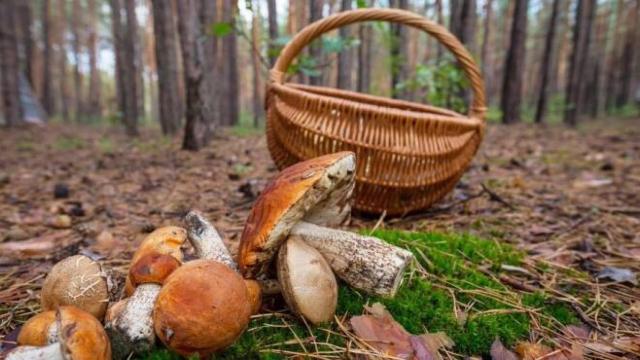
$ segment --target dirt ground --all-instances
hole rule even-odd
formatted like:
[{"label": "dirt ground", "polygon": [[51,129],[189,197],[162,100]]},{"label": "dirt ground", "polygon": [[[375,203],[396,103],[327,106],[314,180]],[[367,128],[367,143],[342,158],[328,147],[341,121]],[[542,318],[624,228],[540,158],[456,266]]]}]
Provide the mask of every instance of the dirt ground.
[{"label": "dirt ground", "polygon": [[[179,224],[181,215],[192,208],[201,210],[214,222],[234,252],[248,211],[264,184],[277,173],[266,148],[266,139],[260,134],[239,134],[229,131],[215,139],[211,146],[197,153],[179,151],[179,141],[162,140],[155,131],[148,130],[138,139],[130,141],[117,130],[97,127],[52,125],[0,132],[0,335],[4,335],[39,310],[38,299],[39,285],[54,262],[76,251],[101,257],[107,264],[123,273],[136,244],[151,230],[162,225]],[[591,278],[569,280],[553,274],[520,277],[514,286],[552,290],[563,296],[572,296],[561,291],[569,282],[582,284],[590,303],[578,302],[576,310],[585,323],[616,336],[631,335],[640,329],[640,293],[635,276],[640,270],[640,119],[594,121],[574,130],[562,127],[523,125],[512,126],[490,125],[482,148],[462,180],[450,195],[428,211],[399,218],[353,218],[352,227],[398,228],[411,230],[467,232],[509,243],[528,252],[527,262],[545,263],[554,268],[587,271]],[[601,313],[604,302],[624,306],[616,321]]]}]

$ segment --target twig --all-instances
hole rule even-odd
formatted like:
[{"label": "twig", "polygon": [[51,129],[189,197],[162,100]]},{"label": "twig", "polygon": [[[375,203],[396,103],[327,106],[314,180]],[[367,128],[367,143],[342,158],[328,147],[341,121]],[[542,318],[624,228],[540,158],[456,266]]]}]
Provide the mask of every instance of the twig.
[{"label": "twig", "polygon": [[510,203],[503,198],[492,190],[487,187],[483,182],[481,186],[485,192],[486,191],[490,196],[490,200],[498,202],[508,207],[512,210],[515,210],[515,207]]}]

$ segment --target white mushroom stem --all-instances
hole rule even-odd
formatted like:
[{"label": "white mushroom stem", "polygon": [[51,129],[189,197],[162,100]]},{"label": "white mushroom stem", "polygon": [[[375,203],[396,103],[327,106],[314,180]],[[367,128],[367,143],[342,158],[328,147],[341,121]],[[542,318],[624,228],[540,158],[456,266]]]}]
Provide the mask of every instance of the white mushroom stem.
[{"label": "white mushroom stem", "polygon": [[64,356],[61,344],[57,342],[49,345],[40,347],[36,346],[20,346],[8,352],[5,358],[7,360],[64,360],[68,359]]},{"label": "white mushroom stem", "polygon": [[184,218],[188,233],[188,239],[194,248],[197,256],[201,259],[214,260],[225,264],[237,272],[238,267],[219,234],[215,228],[203,215],[196,211],[190,211]]},{"label": "white mushroom stem", "polygon": [[318,250],[326,259],[337,276],[351,286],[371,294],[390,297],[394,296],[401,282],[404,270],[414,256],[407,250],[388,244],[377,238],[329,228],[320,226],[305,222],[300,222],[293,227],[290,234],[301,237],[305,242]]},{"label": "white mushroom stem", "polygon": [[139,354],[151,350],[155,342],[155,336],[152,317],[154,305],[161,289],[161,285],[150,283],[148,284],[141,284],[137,286],[133,294],[128,300],[123,310],[114,318],[112,322],[106,324],[106,329],[112,344],[113,358],[118,359],[126,358],[132,352]]}]

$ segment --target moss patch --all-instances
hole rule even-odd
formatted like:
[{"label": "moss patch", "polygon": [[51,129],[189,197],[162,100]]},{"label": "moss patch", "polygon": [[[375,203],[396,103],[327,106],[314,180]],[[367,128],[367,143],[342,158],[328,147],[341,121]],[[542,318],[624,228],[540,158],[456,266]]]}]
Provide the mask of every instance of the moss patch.
[{"label": "moss patch", "polygon": [[[529,337],[531,316],[535,316],[542,326],[549,327],[577,323],[578,319],[567,305],[555,302],[543,293],[527,294],[517,293],[503,285],[490,275],[499,273],[502,264],[518,266],[524,255],[510,246],[494,241],[480,239],[467,235],[427,233],[414,233],[376,230],[372,235],[413,251],[419,264],[406,274],[404,283],[394,299],[385,299],[366,295],[342,285],[339,293],[338,314],[358,315],[362,313],[365,303],[382,302],[398,322],[412,333],[444,331],[455,341],[455,352],[470,355],[486,355],[496,336],[508,346]],[[336,334],[340,331],[335,323],[309,330],[304,325],[284,317],[272,316],[253,320],[248,331],[242,336],[237,343],[218,357],[222,359],[278,359],[283,357],[281,351],[305,352],[299,340],[314,336],[317,342],[342,346],[345,339]],[[178,358],[164,350],[158,350],[145,358],[161,360]],[[306,350],[312,352],[316,349],[313,344],[305,343]],[[318,345],[320,351],[329,350],[329,345]],[[421,272],[420,267],[426,270],[428,275]],[[274,349],[270,354],[266,349]]]}]

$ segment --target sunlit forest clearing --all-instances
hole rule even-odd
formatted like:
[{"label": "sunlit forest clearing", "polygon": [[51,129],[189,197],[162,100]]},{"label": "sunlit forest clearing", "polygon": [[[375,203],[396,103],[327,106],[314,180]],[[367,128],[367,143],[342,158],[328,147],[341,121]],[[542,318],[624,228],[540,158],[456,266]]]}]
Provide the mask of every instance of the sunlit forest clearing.
[{"label": "sunlit forest clearing", "polygon": [[0,359],[168,359],[191,358],[250,359],[640,359],[640,77],[640,0],[0,0]]}]

